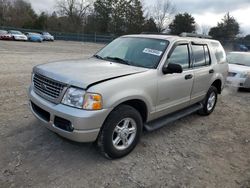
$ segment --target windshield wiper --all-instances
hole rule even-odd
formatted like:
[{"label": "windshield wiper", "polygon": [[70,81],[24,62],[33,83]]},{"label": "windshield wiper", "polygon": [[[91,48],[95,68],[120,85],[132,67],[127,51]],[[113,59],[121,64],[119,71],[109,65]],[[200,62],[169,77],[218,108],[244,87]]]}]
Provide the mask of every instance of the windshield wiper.
[{"label": "windshield wiper", "polygon": [[112,57],[108,56],[102,59],[112,60],[116,61],[116,62],[128,65],[132,65],[130,64],[132,63],[127,60],[125,60],[121,58],[117,57]]},{"label": "windshield wiper", "polygon": [[104,58],[96,54],[92,56],[95,57],[98,59],[102,59],[103,61]]}]

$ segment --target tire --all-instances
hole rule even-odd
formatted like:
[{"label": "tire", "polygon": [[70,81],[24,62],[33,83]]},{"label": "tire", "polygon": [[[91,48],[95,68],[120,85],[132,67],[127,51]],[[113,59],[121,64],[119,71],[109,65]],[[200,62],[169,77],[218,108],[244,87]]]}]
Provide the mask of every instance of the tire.
[{"label": "tire", "polygon": [[99,134],[97,142],[97,145],[100,151],[106,158],[110,159],[114,159],[123,157],[130,153],[135,147],[139,141],[142,132],[143,124],[142,119],[140,114],[137,110],[130,106],[126,105],[120,105],[112,111],[105,121],[103,125],[102,129]]},{"label": "tire", "polygon": [[202,103],[203,103],[203,108],[200,110],[198,112],[199,115],[206,116],[210,115],[214,110],[217,103],[218,93],[218,91],[216,87],[212,86],[211,86],[208,91],[206,96]]}]

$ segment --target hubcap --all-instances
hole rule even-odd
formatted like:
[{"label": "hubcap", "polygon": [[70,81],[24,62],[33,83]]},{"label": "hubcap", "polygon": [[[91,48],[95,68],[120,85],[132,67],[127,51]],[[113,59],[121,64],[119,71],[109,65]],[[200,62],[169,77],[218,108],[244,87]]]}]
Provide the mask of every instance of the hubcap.
[{"label": "hubcap", "polygon": [[216,96],[214,92],[212,92],[209,97],[208,99],[207,106],[207,110],[210,111],[212,110],[215,104],[216,100]]},{"label": "hubcap", "polygon": [[119,150],[123,150],[128,148],[133,142],[135,138],[137,130],[137,128],[135,120],[131,118],[124,118],[117,124],[113,132],[112,138],[112,142],[114,147]]}]

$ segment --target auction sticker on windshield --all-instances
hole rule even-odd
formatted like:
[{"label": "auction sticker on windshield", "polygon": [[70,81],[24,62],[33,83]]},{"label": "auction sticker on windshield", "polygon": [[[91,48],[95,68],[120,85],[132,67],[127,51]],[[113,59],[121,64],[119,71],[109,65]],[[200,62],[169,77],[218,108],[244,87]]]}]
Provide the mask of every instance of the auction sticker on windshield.
[{"label": "auction sticker on windshield", "polygon": [[145,53],[157,56],[161,56],[163,52],[161,51],[148,48],[145,48],[143,51],[143,53]]}]

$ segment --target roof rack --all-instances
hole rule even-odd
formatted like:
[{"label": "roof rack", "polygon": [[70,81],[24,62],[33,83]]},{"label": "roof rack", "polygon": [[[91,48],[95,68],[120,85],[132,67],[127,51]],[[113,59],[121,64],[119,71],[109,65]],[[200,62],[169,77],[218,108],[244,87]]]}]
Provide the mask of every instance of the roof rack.
[{"label": "roof rack", "polygon": [[182,33],[178,36],[183,37],[194,37],[199,38],[212,39],[212,37],[208,35],[198,34],[192,33],[188,33],[184,32]]},{"label": "roof rack", "polygon": [[140,34],[145,34],[158,35],[170,35],[166,33],[152,32],[143,32]]}]

